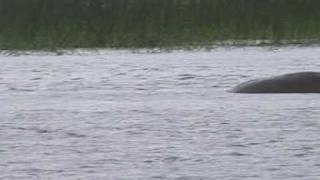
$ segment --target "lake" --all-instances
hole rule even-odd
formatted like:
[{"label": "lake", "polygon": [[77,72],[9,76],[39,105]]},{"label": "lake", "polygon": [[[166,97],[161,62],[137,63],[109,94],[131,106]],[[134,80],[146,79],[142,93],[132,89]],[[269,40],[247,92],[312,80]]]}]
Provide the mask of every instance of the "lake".
[{"label": "lake", "polygon": [[320,103],[318,94],[238,94],[230,93],[226,91],[239,83],[250,79],[303,71],[320,71],[320,47],[284,46],[286,47],[222,47],[210,50],[158,52],[119,50],[86,50],[57,56],[53,54],[39,53],[19,54],[14,56],[3,53],[0,57],[0,179],[85,179],[136,180],[167,179],[179,180],[236,179],[268,179],[307,180],[320,178]]}]

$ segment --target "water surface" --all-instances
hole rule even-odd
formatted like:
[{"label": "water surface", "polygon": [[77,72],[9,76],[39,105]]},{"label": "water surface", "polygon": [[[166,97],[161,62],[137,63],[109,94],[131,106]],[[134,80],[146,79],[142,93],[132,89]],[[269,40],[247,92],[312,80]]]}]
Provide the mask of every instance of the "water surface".
[{"label": "water surface", "polygon": [[108,51],[57,56],[40,54],[34,54],[15,56],[0,55],[0,179],[109,179],[116,180],[137,179],[141,180],[160,179],[190,180],[209,179],[317,179],[320,175],[320,103],[318,94],[233,94],[225,91],[239,83],[249,79],[301,71],[320,71],[320,47],[292,47],[270,48],[246,47],[248,48],[220,48],[209,51],[180,51],[153,53],[137,53],[126,51]]}]

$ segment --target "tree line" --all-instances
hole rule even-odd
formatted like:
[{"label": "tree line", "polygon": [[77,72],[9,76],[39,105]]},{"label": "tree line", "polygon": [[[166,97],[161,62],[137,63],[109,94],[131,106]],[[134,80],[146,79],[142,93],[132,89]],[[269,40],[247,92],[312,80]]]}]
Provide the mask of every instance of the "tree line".
[{"label": "tree line", "polygon": [[140,47],[181,45],[197,43],[207,43],[218,40],[233,40],[268,39],[274,40],[285,39],[318,39],[320,34],[320,0],[314,0],[55,0],[0,0],[0,48],[14,48],[81,47]]}]

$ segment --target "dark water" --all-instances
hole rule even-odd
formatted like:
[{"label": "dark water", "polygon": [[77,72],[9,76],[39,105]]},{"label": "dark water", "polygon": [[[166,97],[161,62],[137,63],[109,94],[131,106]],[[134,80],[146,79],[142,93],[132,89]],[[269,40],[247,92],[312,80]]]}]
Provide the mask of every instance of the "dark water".
[{"label": "dark water", "polygon": [[178,51],[170,53],[133,53],[122,51],[108,51],[101,53],[56,56],[46,55],[0,56],[0,179],[105,179],[116,180],[137,179],[141,180],[160,179],[190,180],[211,179],[303,179],[307,180],[320,178],[320,106],[319,95],[315,94],[248,95],[227,93],[228,89],[240,82],[253,78],[299,71],[317,71],[320,67],[320,47],[284,47],[279,49],[253,48],[222,48],[211,51],[188,52]]}]

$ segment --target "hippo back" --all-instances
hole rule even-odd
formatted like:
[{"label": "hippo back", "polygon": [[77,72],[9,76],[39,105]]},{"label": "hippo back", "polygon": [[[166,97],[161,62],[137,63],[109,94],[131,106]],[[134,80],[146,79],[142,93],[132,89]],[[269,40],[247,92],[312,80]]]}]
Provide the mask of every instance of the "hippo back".
[{"label": "hippo back", "polygon": [[269,78],[260,79],[248,81],[239,85],[232,89],[232,92],[239,93],[320,93],[320,73],[314,72],[300,72],[302,73],[285,74],[287,75],[276,76]]}]

